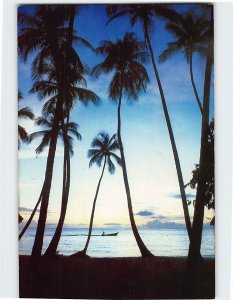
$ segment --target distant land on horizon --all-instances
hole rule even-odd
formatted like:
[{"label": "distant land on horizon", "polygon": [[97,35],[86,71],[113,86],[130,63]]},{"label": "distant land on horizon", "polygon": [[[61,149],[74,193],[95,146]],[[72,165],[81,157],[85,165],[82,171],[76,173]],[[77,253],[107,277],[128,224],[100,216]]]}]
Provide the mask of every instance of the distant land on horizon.
[{"label": "distant land on horizon", "polygon": [[[151,221],[146,224],[140,225],[138,225],[139,230],[140,229],[155,230],[166,229],[180,229],[185,230],[185,224],[172,222],[167,222]],[[130,229],[130,225],[124,225],[116,223],[108,223],[104,224],[96,224],[93,229],[93,230],[98,229],[126,229]],[[83,229],[88,229],[90,225],[86,224],[64,224],[64,228],[69,229],[78,229],[76,230]],[[51,223],[46,225],[46,227],[51,229],[56,228],[56,223]],[[208,223],[206,223],[204,224],[203,225],[203,229],[215,228]],[[37,223],[33,222],[32,226],[29,227],[35,229],[36,229]],[[19,225],[19,226],[20,231],[22,229],[25,223]]]}]

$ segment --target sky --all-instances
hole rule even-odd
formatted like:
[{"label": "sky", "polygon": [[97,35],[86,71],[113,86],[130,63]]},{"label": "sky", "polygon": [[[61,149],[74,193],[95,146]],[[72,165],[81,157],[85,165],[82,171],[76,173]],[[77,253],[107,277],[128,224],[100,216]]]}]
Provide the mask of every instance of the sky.
[{"label": "sky", "polygon": [[[145,64],[150,80],[146,93],[141,93],[137,101],[128,101],[123,98],[122,113],[122,134],[134,214],[137,225],[142,227],[155,228],[160,224],[184,224],[183,212],[174,160],[157,84],[150,61]],[[117,105],[108,98],[108,87],[113,74],[101,75],[98,79],[86,76],[87,87],[98,95],[101,100],[98,106],[90,104],[85,108],[78,100],[71,114],[71,120],[79,124],[79,131],[83,139],[74,143],[74,155],[71,160],[71,183],[69,200],[65,225],[86,226],[89,222],[92,205],[101,169],[94,165],[90,169],[86,151],[90,148],[92,139],[101,131],[106,131],[111,135],[116,133],[117,123]],[[179,155],[185,184],[190,181],[195,164],[199,162],[201,119],[200,112],[193,93],[189,72],[189,68],[181,53],[166,62],[158,65],[159,72],[170,116]],[[104,5],[83,5],[75,19],[75,25],[76,34],[86,39],[96,48],[102,40],[115,40],[124,36],[125,32],[135,32],[140,40],[144,38],[139,24],[132,28],[127,17],[116,20],[106,26],[107,18]],[[29,145],[21,145],[19,152],[19,211],[26,221],[39,197],[43,182],[46,165],[47,149],[37,157],[35,151],[41,140],[36,140]],[[121,168],[117,167],[114,176],[105,171],[98,196],[94,221],[94,226],[129,226],[129,221],[126,196]],[[31,63],[33,56],[30,56],[26,64],[19,59],[18,70],[18,86],[24,98],[20,103],[20,108],[27,106],[31,108],[36,116],[40,116],[42,106],[45,100],[41,101],[36,94],[28,93],[34,83],[31,79]],[[57,149],[47,222],[49,224],[56,224],[58,220],[60,211],[62,183],[63,148],[60,140]],[[166,47],[167,43],[175,38],[165,30],[165,21],[155,20],[155,27],[151,35],[151,39],[156,59]],[[198,92],[202,100],[203,94],[204,73],[205,63],[201,56],[195,55],[193,69]],[[76,44],[76,50],[85,64],[92,67],[101,61],[102,57],[95,55],[92,51]],[[42,129],[35,126],[32,121],[18,121],[30,133]],[[191,6],[181,4],[174,7],[179,11],[184,12],[190,10]],[[190,201],[195,199],[195,191],[187,187],[187,197]],[[213,116],[213,85],[211,91],[211,99],[210,120]],[[19,11],[33,12],[30,6],[20,6]],[[206,211],[205,222],[209,222],[208,218],[213,215],[213,211]],[[190,204],[190,214],[193,215],[193,208]],[[38,211],[34,221],[38,219]]]}]

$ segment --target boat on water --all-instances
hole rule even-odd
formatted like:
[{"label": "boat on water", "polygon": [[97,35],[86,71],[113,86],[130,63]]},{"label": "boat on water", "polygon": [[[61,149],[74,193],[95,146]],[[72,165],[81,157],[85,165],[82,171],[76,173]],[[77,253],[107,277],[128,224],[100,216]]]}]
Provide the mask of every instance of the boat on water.
[{"label": "boat on water", "polygon": [[103,232],[101,236],[117,236],[119,232],[111,233],[107,233]]}]

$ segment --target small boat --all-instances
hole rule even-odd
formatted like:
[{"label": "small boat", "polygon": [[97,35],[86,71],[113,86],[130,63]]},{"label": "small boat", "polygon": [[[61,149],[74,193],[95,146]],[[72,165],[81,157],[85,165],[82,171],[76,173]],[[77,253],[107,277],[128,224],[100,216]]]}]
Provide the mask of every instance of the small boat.
[{"label": "small boat", "polygon": [[119,232],[113,233],[105,233],[103,232],[101,236],[117,236]]}]

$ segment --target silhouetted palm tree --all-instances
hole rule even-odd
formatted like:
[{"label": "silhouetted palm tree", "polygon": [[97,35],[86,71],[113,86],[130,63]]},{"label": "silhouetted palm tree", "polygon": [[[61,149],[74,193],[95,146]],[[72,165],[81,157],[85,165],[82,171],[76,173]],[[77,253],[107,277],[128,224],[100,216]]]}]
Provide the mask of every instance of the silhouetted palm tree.
[{"label": "silhouetted palm tree", "polygon": [[130,99],[137,99],[139,92],[144,91],[149,80],[146,70],[142,64],[147,59],[147,53],[145,50],[145,43],[138,41],[134,33],[126,33],[122,40],[119,39],[114,42],[110,41],[103,41],[100,46],[96,50],[98,54],[102,54],[104,57],[104,61],[94,67],[93,72],[97,77],[102,73],[107,73],[114,72],[109,88],[109,97],[118,102],[118,121],[117,134],[121,158],[122,168],[127,198],[130,221],[134,235],[142,256],[150,256],[152,255],[145,245],[140,236],[134,219],[130,190],[122,139],[121,134],[121,107],[123,94]]},{"label": "silhouetted palm tree", "polygon": [[100,132],[97,137],[94,138],[91,145],[92,149],[88,149],[88,158],[90,158],[89,167],[96,163],[98,167],[102,167],[101,166],[103,162],[103,166],[100,178],[97,187],[93,203],[88,234],[88,237],[85,246],[83,250],[74,254],[73,256],[86,256],[86,254],[90,240],[92,231],[94,216],[96,203],[100,187],[101,182],[103,177],[106,165],[110,174],[115,174],[115,166],[112,161],[112,157],[121,167],[121,159],[114,152],[119,149],[119,145],[115,134],[110,138],[108,134],[104,132]]},{"label": "silhouetted palm tree", "polygon": [[108,23],[114,19],[123,16],[130,16],[131,26],[134,26],[137,21],[141,23],[144,34],[145,40],[150,53],[152,63],[160,94],[163,108],[168,130],[173,152],[176,167],[180,190],[183,207],[186,226],[189,237],[190,239],[191,233],[191,223],[189,213],[184,184],[180,161],[176,145],[172,127],[162,86],[155,60],[150,38],[150,33],[153,28],[153,16],[174,20],[178,19],[179,15],[175,11],[171,9],[166,5],[162,4],[131,4],[129,5],[109,5],[107,9],[108,15],[111,17]]},{"label": "silhouetted palm tree", "polygon": [[[75,68],[79,73],[83,71],[83,66],[77,53],[72,46],[72,41],[74,40],[92,49],[90,44],[80,37],[74,36],[73,31],[74,9],[70,9],[70,16],[64,6],[60,5],[36,5],[34,17],[26,13],[19,14],[19,25],[18,45],[20,57],[26,60],[29,54],[40,48],[40,50],[33,61],[32,66],[32,75],[37,74],[46,73],[46,67],[50,65],[54,66],[54,78],[57,85],[57,102],[54,115],[54,124],[53,133],[49,148],[42,196],[40,214],[34,243],[31,255],[35,258],[41,255],[42,246],[48,207],[53,172],[53,168],[60,122],[63,119],[62,114],[64,101],[67,101],[64,97],[66,86],[64,81],[69,73],[73,70],[72,74],[74,74],[74,66],[78,65],[78,68]],[[69,27],[65,27],[65,21],[70,18]]]},{"label": "silhouetted palm tree", "polygon": [[[25,107],[23,108],[18,110],[18,119],[28,119],[32,120],[34,119],[34,115],[31,109],[27,107]],[[27,142],[28,140],[28,134],[24,127],[18,124],[18,148],[20,148],[21,141],[22,142]],[[18,92],[18,101],[22,100],[23,98],[21,92]]]},{"label": "silhouetted palm tree", "polygon": [[81,135],[79,134],[77,130],[78,128],[77,124],[73,123],[74,122],[69,122],[69,118],[67,116],[67,121],[61,125],[62,135],[63,135],[64,147],[64,151],[63,174],[63,185],[62,198],[60,214],[59,221],[54,234],[50,243],[45,253],[45,255],[50,256],[52,256],[56,254],[62,231],[66,214],[67,207],[68,203],[70,184],[70,158],[73,154],[72,140],[70,138],[69,134],[75,135],[74,136],[79,140],[81,139]]},{"label": "silhouetted palm tree", "polygon": [[201,113],[202,113],[202,104],[198,95],[197,89],[194,81],[193,72],[193,54],[196,52],[202,53],[204,52],[202,36],[207,26],[207,22],[203,19],[194,15],[193,13],[189,13],[184,16],[180,15],[180,18],[175,22],[171,22],[166,25],[166,29],[178,39],[168,43],[168,48],[163,51],[159,58],[160,63],[165,61],[175,54],[182,52],[186,59],[189,64],[190,73],[190,77],[195,96]]},{"label": "silhouetted palm tree", "polygon": [[[63,130],[62,125],[60,125],[59,136],[63,141],[64,145],[64,152],[63,175],[63,197],[68,188],[66,183],[66,179],[68,175],[66,174],[70,174],[70,167],[67,167],[67,162],[73,154],[73,139],[71,135],[75,136],[79,140],[81,139],[81,135],[77,132],[78,126],[75,122],[70,122],[65,125],[65,135]],[[36,149],[36,154],[38,155],[43,152],[45,148],[49,145],[53,134],[53,124],[54,120],[52,116],[48,119],[42,117],[38,117],[40,118],[36,118],[35,123],[36,125],[45,127],[45,129],[37,132],[35,132],[29,135],[28,142],[30,142],[37,138],[43,137],[39,145]],[[19,241],[26,231],[30,224],[36,212],[41,201],[44,186],[44,184],[39,198],[27,222],[21,232],[19,236]],[[61,214],[65,216],[66,210],[62,209],[62,213]],[[63,224],[60,220],[59,225],[63,225],[64,221],[63,219]],[[62,220],[61,215],[60,219]]]},{"label": "silhouetted palm tree", "polygon": [[209,116],[210,91],[211,85],[211,77],[214,57],[213,56],[213,41],[214,37],[213,18],[213,6],[209,4],[208,8],[210,15],[208,23],[208,27],[202,37],[203,41],[207,43],[206,54],[206,58],[205,75],[204,84],[203,107],[202,121],[201,144],[200,155],[199,178],[198,182],[194,214],[193,221],[193,226],[192,239],[190,243],[189,252],[189,256],[195,265],[195,261],[199,259],[198,252],[200,252],[201,245],[205,203],[206,183],[208,176],[206,173],[208,169],[208,161],[207,157],[209,153],[208,148],[208,139],[210,135]]},{"label": "silhouetted palm tree", "polygon": [[211,85],[211,76],[214,59],[213,52],[214,32],[213,9],[213,5],[201,6],[206,7],[209,12],[209,25],[206,31],[202,36],[203,40],[207,43],[206,54],[205,76],[204,83],[203,108],[202,118],[201,137],[200,157],[199,164],[199,172],[195,205],[191,238],[189,246],[188,258],[187,260],[185,274],[185,280],[183,285],[182,298],[195,298],[198,288],[198,284],[200,281],[200,270],[202,261],[200,258],[200,254],[202,237],[205,203],[205,197],[209,175],[207,172],[209,171],[208,164],[209,146],[208,139],[210,135],[209,116],[210,91]]}]

